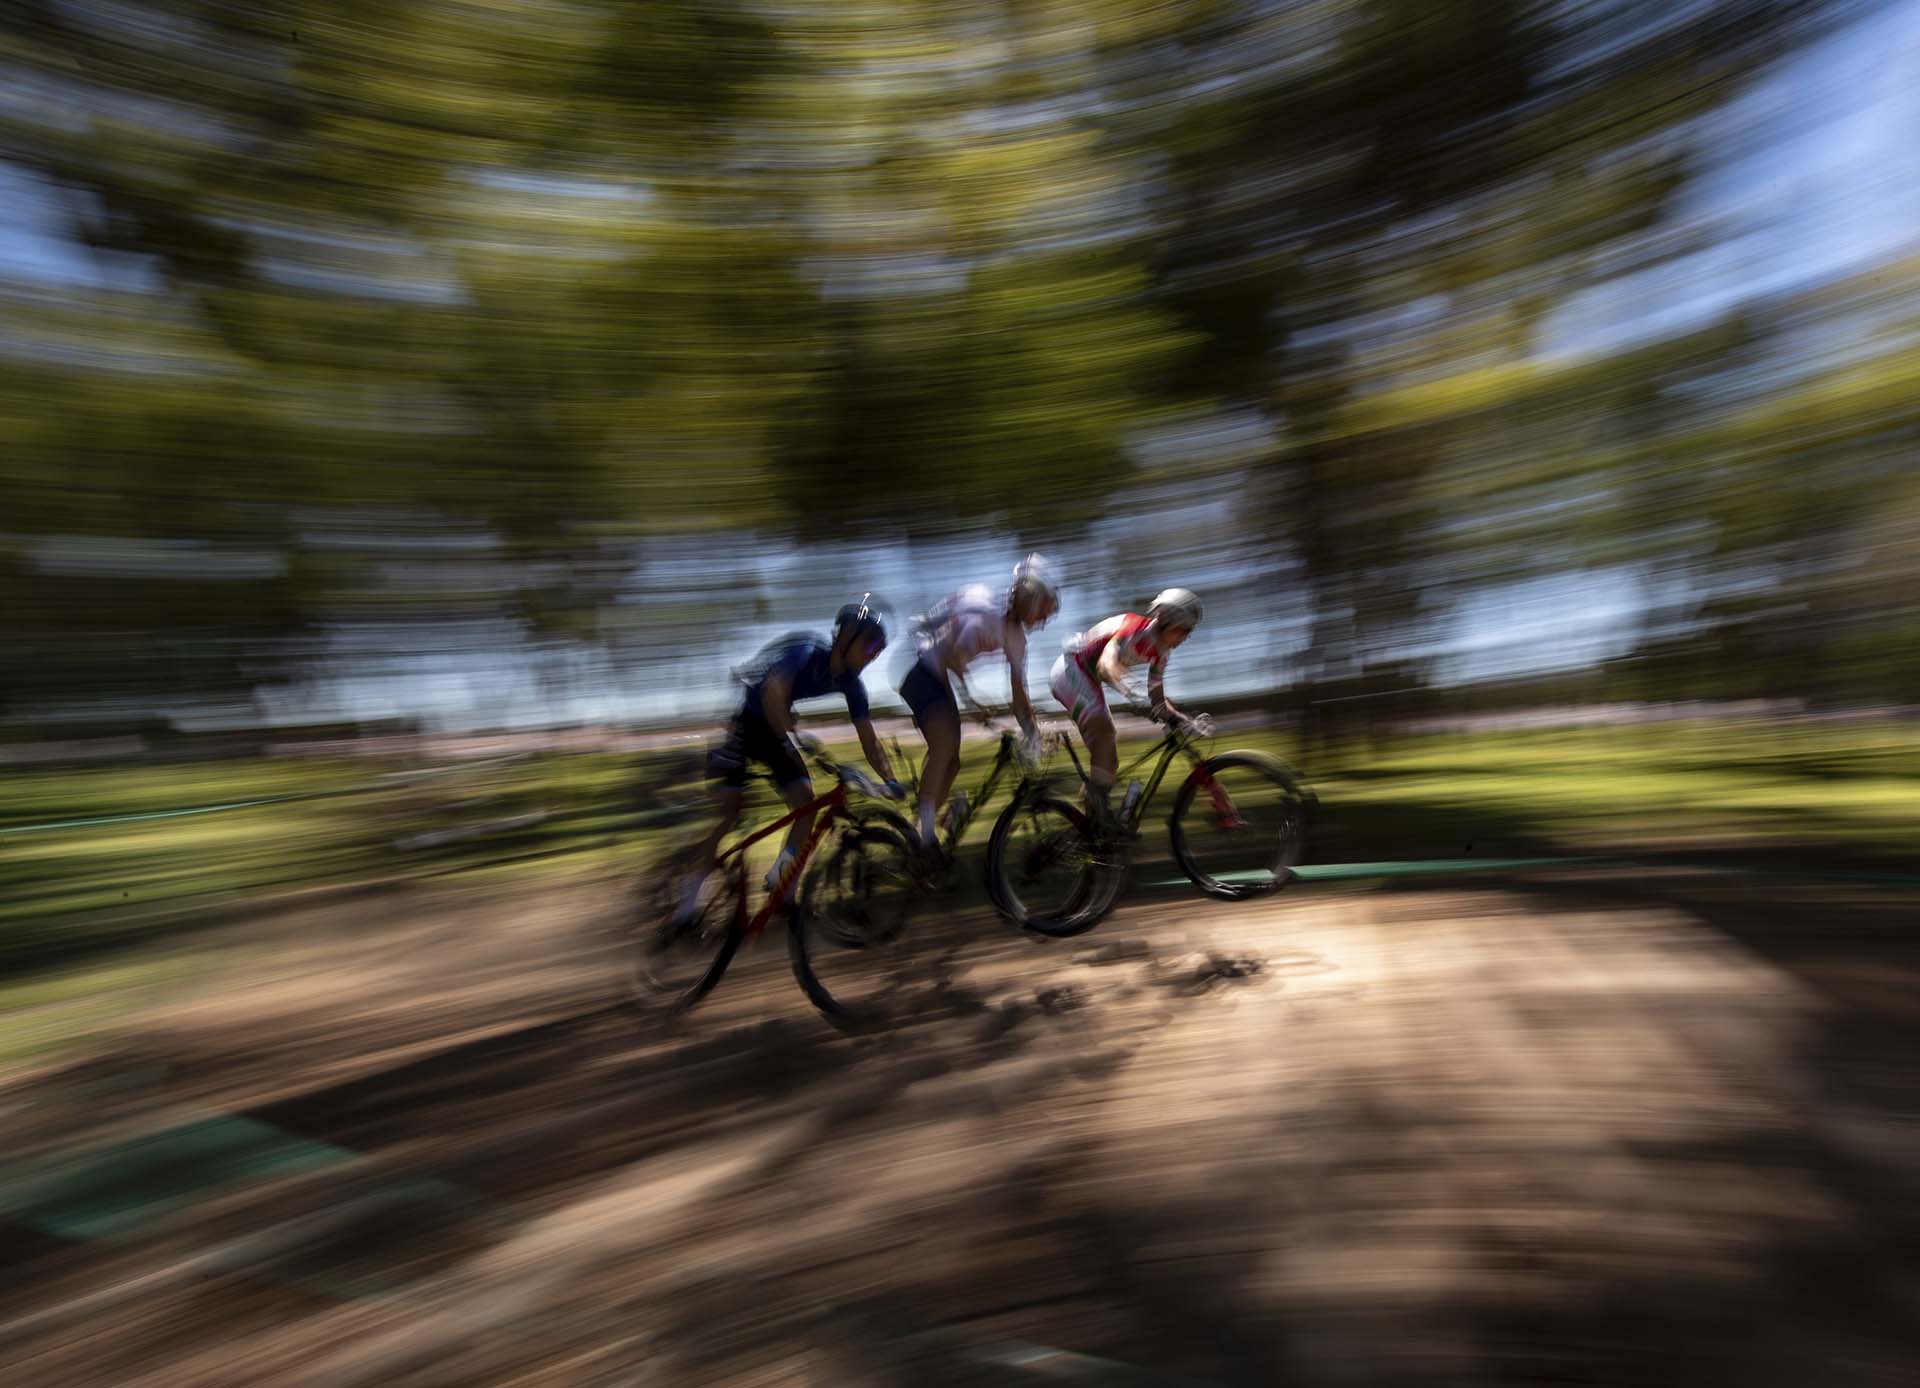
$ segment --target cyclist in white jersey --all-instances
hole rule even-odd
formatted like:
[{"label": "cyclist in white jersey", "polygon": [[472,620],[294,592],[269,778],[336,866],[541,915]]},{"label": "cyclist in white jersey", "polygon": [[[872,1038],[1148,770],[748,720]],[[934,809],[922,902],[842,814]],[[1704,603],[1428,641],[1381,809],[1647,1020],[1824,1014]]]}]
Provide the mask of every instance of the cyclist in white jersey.
[{"label": "cyclist in white jersey", "polygon": [[1026,737],[1030,753],[1038,742],[1035,719],[1025,680],[1027,631],[1044,623],[1059,607],[1059,594],[1045,559],[1034,553],[1015,567],[1011,584],[998,594],[986,585],[971,586],[944,599],[914,624],[920,654],[899,689],[929,747],[920,786],[919,829],[923,849],[934,846],[936,809],[943,804],[959,769],[960,713],[949,679],[957,680],[969,704],[975,703],[965,679],[967,667],[980,655],[1004,650],[1009,669],[1012,710]]}]

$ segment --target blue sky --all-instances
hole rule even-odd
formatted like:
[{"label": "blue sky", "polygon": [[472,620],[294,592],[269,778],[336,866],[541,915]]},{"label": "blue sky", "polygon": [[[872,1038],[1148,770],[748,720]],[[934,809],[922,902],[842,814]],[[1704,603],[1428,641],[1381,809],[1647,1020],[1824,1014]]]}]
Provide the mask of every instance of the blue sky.
[{"label": "blue sky", "polygon": [[1678,213],[1725,227],[1726,237],[1712,249],[1577,296],[1550,321],[1542,347],[1549,353],[1593,351],[1698,325],[1752,296],[1807,286],[1910,251],[1920,233],[1920,0],[1899,0],[1879,7],[1787,60],[1715,115],[1703,175],[1687,190]]}]

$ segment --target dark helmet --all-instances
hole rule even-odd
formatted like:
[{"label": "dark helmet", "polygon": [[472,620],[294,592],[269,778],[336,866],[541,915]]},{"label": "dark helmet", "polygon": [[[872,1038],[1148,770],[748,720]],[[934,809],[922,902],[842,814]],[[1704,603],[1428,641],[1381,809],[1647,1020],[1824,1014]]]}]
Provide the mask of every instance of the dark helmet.
[{"label": "dark helmet", "polygon": [[882,647],[886,644],[888,637],[878,604],[871,593],[865,593],[859,601],[846,604],[839,610],[834,623],[834,638],[836,643],[850,627],[856,634],[872,634],[877,636]]}]

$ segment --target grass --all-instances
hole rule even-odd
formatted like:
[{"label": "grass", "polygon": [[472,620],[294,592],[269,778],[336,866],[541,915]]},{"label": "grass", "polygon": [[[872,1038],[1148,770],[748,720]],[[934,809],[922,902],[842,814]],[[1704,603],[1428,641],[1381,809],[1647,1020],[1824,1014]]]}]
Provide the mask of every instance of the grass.
[{"label": "grass", "polygon": [[1630,851],[1740,848],[1892,863],[1912,861],[1920,815],[1920,734],[1908,727],[1684,726],[1423,739],[1385,749],[1379,756],[1347,760],[1323,780],[1332,822],[1364,826],[1368,851],[1391,847],[1400,857],[1445,856],[1446,846],[1383,842],[1383,822],[1397,814],[1413,819],[1451,819],[1458,827],[1439,830],[1445,840],[1481,835],[1480,852],[1512,839],[1554,851]]},{"label": "grass", "polygon": [[[5,778],[0,826],[30,825],[286,796],[306,798],[200,815],[73,827],[0,836],[0,978],[100,954],[204,920],[219,906],[293,888],[478,871],[533,882],[640,868],[660,844],[706,814],[704,790],[685,786],[681,800],[635,796],[636,758],[606,753],[552,753],[404,779],[388,764],[290,759],[30,771]],[[1690,724],[1643,728],[1421,737],[1370,750],[1349,746],[1309,755],[1290,737],[1275,733],[1224,734],[1217,745],[1265,749],[1306,770],[1323,801],[1312,857],[1329,862],[1612,851],[1752,849],[1891,865],[1912,860],[1920,816],[1920,733],[1905,725]],[[1151,808],[1143,856],[1160,854],[1177,769]],[[958,784],[971,790],[985,770],[991,744],[972,743]],[[754,788],[745,823],[763,824],[782,809],[768,788]],[[445,842],[402,852],[395,843],[433,830],[449,833]],[[996,811],[990,807],[971,826],[969,847],[983,846]],[[832,750],[859,765],[851,740]],[[1150,744],[1140,740],[1123,749],[1123,762]]]}]

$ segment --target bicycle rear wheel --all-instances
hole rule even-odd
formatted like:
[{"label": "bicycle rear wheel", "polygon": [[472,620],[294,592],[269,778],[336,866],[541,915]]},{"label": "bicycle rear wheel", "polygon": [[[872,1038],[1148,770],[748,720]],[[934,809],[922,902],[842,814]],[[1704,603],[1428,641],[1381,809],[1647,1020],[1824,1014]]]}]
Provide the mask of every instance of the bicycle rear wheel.
[{"label": "bicycle rear wheel", "polygon": [[640,887],[630,921],[625,951],[630,992],[635,1003],[647,1010],[675,1015],[697,1004],[717,984],[741,943],[740,886],[736,875],[716,871],[705,881],[690,918],[677,920],[692,869],[692,851],[683,849],[669,856]]},{"label": "bicycle rear wheel", "polygon": [[919,893],[916,848],[908,838],[882,820],[851,823],[832,843],[803,881],[789,927],[790,957],[796,980],[812,1004],[837,1028],[855,1033],[890,1024],[913,989],[923,941],[916,940],[908,927]]},{"label": "bicycle rear wheel", "polygon": [[1176,793],[1170,827],[1172,846],[1179,865],[1203,892],[1220,899],[1242,899],[1275,891],[1293,879],[1290,871],[1305,855],[1307,800],[1291,773],[1279,760],[1256,752],[1227,752],[1199,764]]},{"label": "bicycle rear wheel", "polygon": [[1104,847],[1083,811],[1065,801],[1044,797],[1011,803],[997,819],[988,846],[989,894],[998,910],[1011,922],[1037,934],[1058,938],[1074,936],[1092,928],[1113,908],[1125,875],[1124,859],[1115,850]]}]

